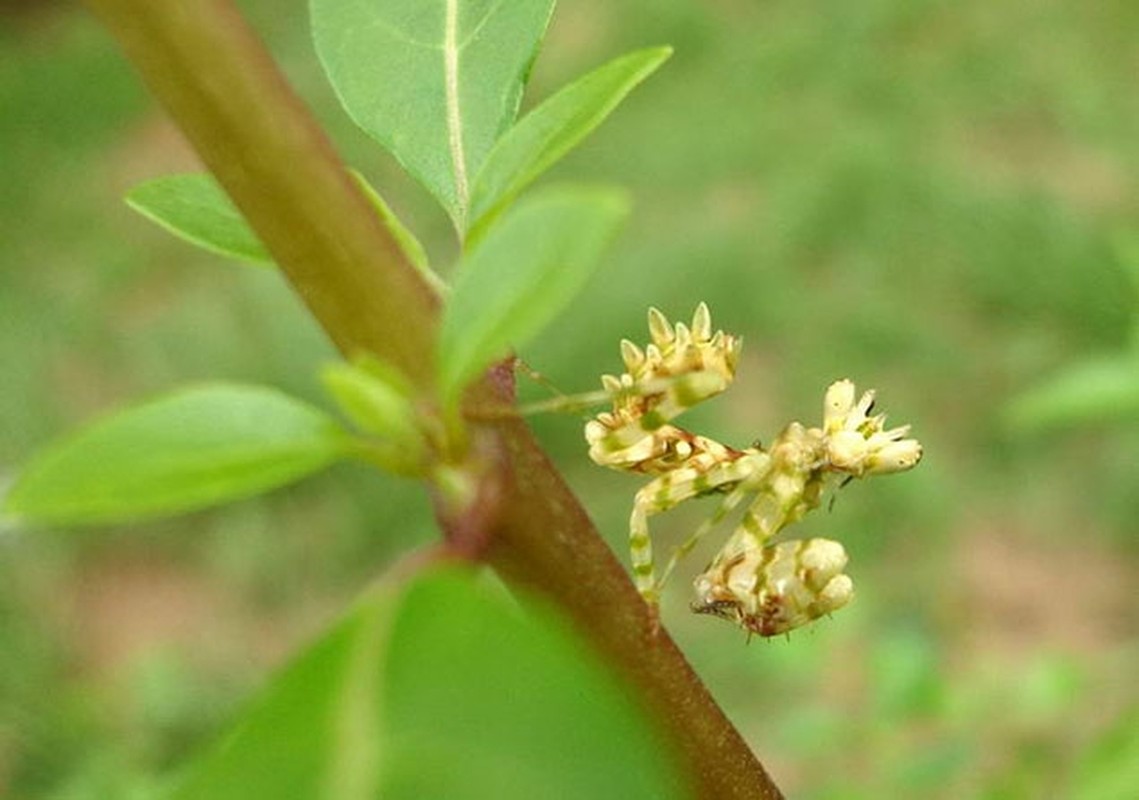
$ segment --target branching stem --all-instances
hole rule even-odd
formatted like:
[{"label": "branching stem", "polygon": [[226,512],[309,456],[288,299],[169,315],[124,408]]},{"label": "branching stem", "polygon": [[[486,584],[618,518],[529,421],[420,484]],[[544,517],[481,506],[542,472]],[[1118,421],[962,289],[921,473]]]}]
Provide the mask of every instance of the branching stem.
[{"label": "branching stem", "polygon": [[[423,393],[431,391],[438,312],[435,296],[402,255],[322,133],[229,0],[160,3],[149,0],[86,0],[115,36],[148,85],[249,220],[299,295],[342,352],[369,351],[402,369]],[[656,713],[674,748],[687,765],[699,797],[719,800],[777,798],[782,796],[665,632],[653,636],[651,616],[626,574],[520,419],[508,418],[479,423],[477,433],[497,439],[497,517],[492,521],[485,558],[507,581],[547,594],[639,689],[646,706]],[[494,407],[513,403],[513,380],[506,365],[472,392],[471,403]]]}]

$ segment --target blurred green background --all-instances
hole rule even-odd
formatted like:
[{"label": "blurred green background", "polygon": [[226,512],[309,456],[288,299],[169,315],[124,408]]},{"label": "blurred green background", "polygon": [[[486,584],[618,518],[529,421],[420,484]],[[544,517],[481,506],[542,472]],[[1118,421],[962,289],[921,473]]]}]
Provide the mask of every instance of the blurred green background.
[{"label": "blurred green background", "polygon": [[[746,338],[739,378],[729,394],[686,418],[690,428],[739,445],[772,437],[788,420],[818,421],[824,386],[840,376],[877,389],[894,422],[912,422],[927,456],[916,472],[845,488],[831,512],[812,515],[797,533],[842,539],[860,595],[851,608],[786,640],[750,642],[728,625],[687,613],[687,581],[716,545],[690,559],[665,599],[665,621],[790,798],[1129,798],[1139,785],[1136,521],[1139,517],[1139,424],[1133,416],[1012,436],[1000,421],[1007,404],[1072,364],[1125,351],[1136,327],[1137,299],[1116,239],[1139,228],[1139,3],[969,0],[562,1],[531,83],[531,104],[581,72],[635,46],[671,42],[677,55],[553,176],[631,186],[637,204],[632,224],[586,291],[524,358],[567,392],[594,388],[600,372],[619,370],[618,339],[644,340],[647,305],[686,317],[701,298],[710,303],[715,323]],[[418,486],[344,466],[326,476],[261,500],[160,524],[64,533],[0,531],[0,795],[14,799],[131,797],[221,729],[242,699],[399,553],[436,535]],[[106,409],[185,382],[217,378],[267,382],[322,402],[314,370],[333,353],[275,274],[203,255],[132,214],[119,199],[139,179],[197,168],[194,157],[93,20],[69,4],[7,1],[0,9],[0,481],[44,441]],[[443,214],[342,114],[315,63],[301,0],[240,2],[352,163],[362,168],[423,240],[443,272],[455,252]],[[638,481],[590,465],[574,417],[547,417],[532,423],[623,559],[627,510]],[[711,509],[707,502],[659,518],[660,542],[677,542]]]}]

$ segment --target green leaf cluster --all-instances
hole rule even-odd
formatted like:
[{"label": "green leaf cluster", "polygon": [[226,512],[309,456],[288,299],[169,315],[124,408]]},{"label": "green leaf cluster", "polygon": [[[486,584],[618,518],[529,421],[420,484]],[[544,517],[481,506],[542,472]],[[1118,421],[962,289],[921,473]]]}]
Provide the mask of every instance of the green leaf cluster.
[{"label": "green leaf cluster", "polygon": [[[468,486],[454,412],[464,389],[492,363],[537,334],[584,287],[628,211],[624,193],[604,186],[551,187],[524,198],[522,192],[601,123],[629,92],[669,56],[667,47],[630,53],[586,74],[517,120],[522,93],[555,4],[549,0],[311,0],[316,51],[348,114],[422,183],[450,217],[462,248],[450,287],[433,271],[423,245],[361,174],[352,176],[405,257],[444,302],[433,387],[423,388],[368,353],[326,367],[320,377],[347,422],[269,387],[218,383],[178,390],[100,420],[50,446],[28,463],[0,500],[0,517],[22,526],[100,524],[146,519],[206,508],[282,487],[346,458],[361,458],[396,473],[457,485]],[[185,776],[173,798],[540,797],[679,797],[678,782],[639,710],[557,619],[544,613],[528,620],[473,586],[470,575],[442,572],[370,597],[280,676],[228,737]],[[148,180],[127,193],[129,207],[178,236],[215,254],[269,266],[274,257],[220,185],[208,174],[185,174]]]},{"label": "green leaf cluster", "polygon": [[540,331],[586,282],[625,213],[625,202],[611,189],[562,189],[542,193],[509,210],[519,193],[597,127],[622,99],[669,56],[668,48],[647,49],[621,57],[580,78],[516,122],[522,91],[554,5],[552,0],[522,0],[504,4],[487,0],[444,0],[411,6],[400,0],[358,2],[312,0],[312,18],[317,52],[348,114],[405,166],[448,212],[465,247],[444,314],[438,364],[443,402],[453,404],[462,388],[494,360]]},{"label": "green leaf cluster", "polygon": [[[625,205],[613,189],[562,189],[521,201],[516,214],[508,213],[522,191],[593,131],[641,81],[654,72],[670,55],[669,47],[648,48],[622,56],[582,76],[517,120],[523,90],[553,10],[553,0],[519,0],[510,4],[485,0],[311,0],[312,23],[317,52],[335,90],[351,118],[390,153],[430,192],[451,218],[464,249],[457,266],[454,293],[446,307],[438,362],[443,403],[454,404],[462,387],[493,361],[542,330],[585,283],[625,214]],[[177,175],[146,181],[127,194],[131,207],[186,240],[219,254],[254,263],[269,263],[271,256],[222,190],[208,175]],[[357,180],[407,259],[440,294],[447,294],[445,282],[431,269],[425,249],[375,189],[359,174]],[[561,255],[547,242],[566,242],[581,237]]]},{"label": "green leaf cluster", "polygon": [[[106,523],[168,515],[231,501],[287,484],[344,457],[362,457],[399,474],[429,475],[428,451],[450,449],[431,437],[444,428],[424,416],[423,408],[454,409],[464,388],[491,363],[540,332],[586,283],[629,210],[622,192],[606,187],[552,187],[518,201],[521,192],[597,127],[630,91],[669,57],[669,48],[646,49],[622,56],[580,78],[517,120],[522,92],[554,6],[552,0],[501,3],[488,0],[312,0],[312,24],[318,54],[349,115],[408,169],[451,215],[463,246],[451,288],[431,269],[425,248],[361,174],[352,175],[410,264],[445,300],[437,357],[438,397],[422,399],[399,373],[366,354],[324,369],[325,388],[357,430],[354,435],[322,411],[268,389],[246,386],[210,385],[168,395],[102,421],[52,446],[28,465],[0,505],[2,514],[30,524]],[[181,238],[213,252],[253,264],[270,265],[273,257],[217,182],[207,174],[181,174],[146,181],[127,193],[129,206]]]}]

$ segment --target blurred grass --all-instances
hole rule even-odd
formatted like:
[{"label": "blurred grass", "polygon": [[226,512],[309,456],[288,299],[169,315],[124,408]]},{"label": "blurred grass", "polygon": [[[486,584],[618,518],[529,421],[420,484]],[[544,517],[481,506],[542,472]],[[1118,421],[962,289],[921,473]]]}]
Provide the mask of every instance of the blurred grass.
[{"label": "blurred grass", "polygon": [[[691,428],[738,443],[773,436],[788,419],[816,420],[823,387],[840,375],[879,389],[883,407],[923,439],[927,459],[915,473],[842,491],[832,513],[808,520],[805,531],[846,541],[860,598],[848,611],[787,641],[744,643],[738,631],[687,614],[683,576],[666,598],[666,618],[724,705],[793,798],[1124,798],[1135,784],[1137,630],[1135,520],[1139,518],[1139,428],[1124,421],[1021,441],[1001,431],[999,413],[1016,395],[1068,365],[1123,349],[1137,309],[1112,243],[1119,231],[1139,229],[1139,6],[1131,2],[840,0],[675,2],[564,0],[534,74],[533,99],[624,49],[668,41],[678,53],[595,137],[557,169],[560,179],[625,183],[638,197],[634,223],[589,289],[524,357],[568,392],[593,387],[600,372],[618,369],[617,339],[643,339],[647,304],[680,316],[707,299],[716,323],[746,337],[739,380],[728,396],[690,415]],[[0,791],[11,798],[143,796],[152,779],[220,727],[241,696],[396,554],[433,536],[427,505],[413,486],[345,467],[326,477],[261,501],[152,526],[61,534],[0,533]],[[194,160],[91,19],[72,9],[33,4],[18,14],[0,9],[0,237],[0,478],[51,435],[126,400],[197,378],[260,380],[320,400],[314,370],[332,351],[276,277],[193,251],[130,213],[118,198],[137,180],[193,167]],[[368,173],[445,269],[454,251],[443,216],[337,109],[308,45],[303,4],[247,0],[245,7],[352,162]],[[634,481],[587,464],[574,418],[537,418],[533,424],[620,553]],[[708,509],[695,507],[659,519],[661,541],[678,540]]]}]

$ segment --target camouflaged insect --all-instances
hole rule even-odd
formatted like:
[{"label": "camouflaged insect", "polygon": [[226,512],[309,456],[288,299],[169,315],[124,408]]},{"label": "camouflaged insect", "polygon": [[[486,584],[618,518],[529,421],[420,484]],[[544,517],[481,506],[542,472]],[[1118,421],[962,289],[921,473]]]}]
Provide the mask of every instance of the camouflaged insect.
[{"label": "camouflaged insect", "polygon": [[[719,522],[747,500],[740,523],[704,572],[696,578],[693,610],[729,619],[750,632],[766,637],[790,631],[844,606],[854,597],[851,579],[843,573],[848,558],[840,543],[818,538],[771,543],[772,538],[818,505],[825,491],[839,481],[907,470],[919,463],[922,446],[909,435],[909,426],[886,429],[884,414],[872,415],[874,391],[857,398],[853,382],[840,379],[826,390],[823,426],[810,429],[794,421],[767,447],[736,449],[671,424],[671,420],[689,408],[726,390],[734,379],[741,343],[739,337],[712,329],[709,309],[701,302],[689,326],[671,324],[656,308],[649,311],[651,342],[643,350],[628,340],[621,341],[621,352],[627,371],[619,376],[603,375],[602,384],[612,399],[612,409],[599,414],[584,427],[590,456],[598,465],[654,477],[635,495],[628,536],[636,587],[655,612],[662,586],[678,563]],[[715,513],[676,549],[659,579],[656,574],[648,517],[672,509],[684,501],[711,494],[725,495]]]}]

